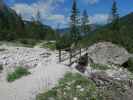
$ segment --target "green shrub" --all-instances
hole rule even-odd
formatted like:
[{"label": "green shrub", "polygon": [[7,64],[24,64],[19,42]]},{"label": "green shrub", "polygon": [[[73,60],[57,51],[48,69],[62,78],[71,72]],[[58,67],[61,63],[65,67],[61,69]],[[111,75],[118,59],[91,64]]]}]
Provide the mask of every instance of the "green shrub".
[{"label": "green shrub", "polygon": [[30,73],[26,68],[21,67],[17,67],[14,72],[8,74],[7,79],[8,82],[12,82],[15,81],[15,80],[27,75],[31,74]]},{"label": "green shrub", "polygon": [[3,69],[3,65],[0,65],[0,71],[1,73]]},{"label": "green shrub", "polygon": [[1,52],[5,51],[7,49],[1,48],[0,51]]},{"label": "green shrub", "polygon": [[44,44],[43,43],[43,48],[48,48],[52,50],[55,50],[56,48],[56,43],[54,42],[48,42]]},{"label": "green shrub", "polygon": [[64,35],[57,40],[56,43],[56,49],[58,50],[59,49],[63,49],[70,48],[73,43],[69,36],[66,34]]},{"label": "green shrub", "polygon": [[87,66],[88,64],[88,53],[85,54],[79,58],[79,62],[78,60],[79,65]]},{"label": "green shrub", "polygon": [[133,72],[133,58],[131,58],[121,66],[123,66],[123,67],[128,69],[129,71]]},{"label": "green shrub", "polygon": [[37,40],[31,39],[20,39],[20,41],[19,39],[20,43],[24,44],[24,45],[33,47],[37,42]]},{"label": "green shrub", "polygon": [[90,66],[95,69],[100,70],[106,70],[110,69],[107,65],[97,64],[91,64]]}]

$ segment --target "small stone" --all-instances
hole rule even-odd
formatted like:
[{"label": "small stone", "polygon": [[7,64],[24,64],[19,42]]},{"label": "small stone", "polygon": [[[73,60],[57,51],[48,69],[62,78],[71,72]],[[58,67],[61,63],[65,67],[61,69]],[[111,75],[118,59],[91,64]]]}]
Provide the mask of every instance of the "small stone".
[{"label": "small stone", "polygon": [[73,100],[78,100],[78,98],[76,97],[74,97]]}]

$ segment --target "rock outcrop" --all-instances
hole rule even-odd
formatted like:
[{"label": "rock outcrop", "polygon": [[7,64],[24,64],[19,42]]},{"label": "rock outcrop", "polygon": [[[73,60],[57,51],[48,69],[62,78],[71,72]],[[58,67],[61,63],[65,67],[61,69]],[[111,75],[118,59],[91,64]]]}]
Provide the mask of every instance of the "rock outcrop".
[{"label": "rock outcrop", "polygon": [[130,55],[125,48],[118,46],[109,42],[102,42],[95,44],[89,47],[88,50],[89,58],[92,59],[93,63],[104,64],[112,64],[121,65],[127,61],[129,59]]}]

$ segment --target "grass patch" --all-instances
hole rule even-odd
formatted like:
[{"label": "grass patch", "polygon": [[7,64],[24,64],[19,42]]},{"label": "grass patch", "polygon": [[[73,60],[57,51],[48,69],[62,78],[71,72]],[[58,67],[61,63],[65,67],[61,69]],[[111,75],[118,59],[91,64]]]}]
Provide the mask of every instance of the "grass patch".
[{"label": "grass patch", "polygon": [[43,44],[42,47],[45,48],[49,48],[51,50],[55,50],[56,48],[56,43],[54,42],[47,42]]},{"label": "grass patch", "polygon": [[110,69],[107,65],[97,64],[91,64],[90,66],[95,69],[100,70],[106,70]]},{"label": "grass patch", "polygon": [[27,75],[31,74],[30,73],[26,68],[21,67],[17,67],[14,72],[8,74],[7,79],[8,82],[12,82],[15,81],[15,80]]},{"label": "grass patch", "polygon": [[32,39],[19,39],[18,41],[26,47],[34,47],[35,46],[37,42],[40,42],[38,40]]},{"label": "grass patch", "polygon": [[[77,74],[67,73],[64,78],[59,81],[59,85],[51,90],[45,93],[44,93],[37,95],[36,100],[97,100],[96,97],[97,99],[96,91],[96,87],[94,83],[92,81],[85,77],[80,75],[81,74]],[[77,98],[79,99],[76,99]]]},{"label": "grass patch", "polygon": [[[96,87],[95,83],[91,80],[79,74],[77,74],[67,73],[64,78],[59,81],[59,85],[56,87],[52,89],[47,92],[37,95],[36,100],[124,100],[129,97],[129,95],[128,95],[130,90],[127,90],[125,86],[126,84],[120,82],[122,81],[113,81],[113,83],[102,88],[103,87]],[[124,99],[123,98],[124,96]]]}]

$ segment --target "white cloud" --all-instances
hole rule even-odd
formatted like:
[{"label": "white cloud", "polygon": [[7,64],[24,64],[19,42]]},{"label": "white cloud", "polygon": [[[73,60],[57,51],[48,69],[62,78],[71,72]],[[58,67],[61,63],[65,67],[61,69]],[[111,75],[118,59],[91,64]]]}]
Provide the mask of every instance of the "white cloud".
[{"label": "white cloud", "polygon": [[109,16],[108,14],[96,14],[92,16],[90,16],[90,23],[93,24],[97,23],[98,24],[106,24]]},{"label": "white cloud", "polygon": [[27,5],[29,4],[16,4],[12,7],[18,14],[22,14],[20,15],[24,18],[22,19],[29,20],[32,18],[30,17],[34,17],[36,14],[35,9],[32,8],[34,7]]},{"label": "white cloud", "polygon": [[65,1],[63,0],[40,0],[31,4],[21,3],[16,3],[12,6],[12,10],[13,8],[18,14],[22,14],[20,15],[22,16],[24,20],[31,20],[32,16],[34,18],[36,18],[36,15],[38,11],[40,12],[42,21],[46,22],[50,21],[48,22],[51,23],[54,27],[55,23],[59,23],[62,24],[66,23],[65,20],[65,16],[62,14],[55,14],[55,12],[59,5],[57,4],[62,3]]},{"label": "white cloud", "polygon": [[[30,4],[22,3],[15,3],[12,7],[16,12],[22,16],[24,20],[31,20],[32,17],[34,17],[35,19],[38,9],[41,15],[42,22],[45,24],[52,25],[54,27],[56,27],[57,24],[61,24],[61,27],[67,26],[69,21],[69,17],[66,17],[65,14],[62,14],[58,12],[56,14],[56,11],[60,5],[58,4],[60,3],[64,3],[65,0],[37,0],[39,1]],[[90,16],[90,23],[106,24],[104,23],[106,23],[108,18],[108,14],[96,14],[92,16]],[[93,4],[99,1],[100,0],[85,0],[87,1],[92,4]],[[65,12],[65,7],[64,10]]]}]

